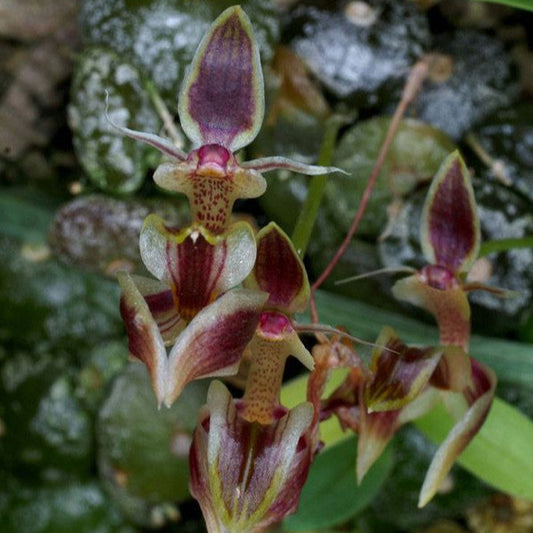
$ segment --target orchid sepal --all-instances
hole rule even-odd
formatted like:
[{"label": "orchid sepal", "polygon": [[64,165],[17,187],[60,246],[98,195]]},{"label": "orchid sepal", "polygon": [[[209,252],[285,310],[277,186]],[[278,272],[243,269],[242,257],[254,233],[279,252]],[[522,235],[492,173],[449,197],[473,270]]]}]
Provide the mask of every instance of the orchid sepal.
[{"label": "orchid sepal", "polygon": [[117,272],[117,278],[122,290],[120,305],[121,316],[125,324],[129,340],[129,351],[131,355],[145,364],[149,373],[152,386],[159,406],[165,400],[166,392],[167,355],[163,338],[146,302],[129,273],[125,272]]},{"label": "orchid sepal", "polygon": [[456,275],[468,271],[479,254],[480,240],[480,228],[475,199],[469,173],[459,151],[454,151],[442,163],[430,186],[423,209],[421,223],[421,238],[422,250],[428,263],[446,268]]},{"label": "orchid sepal", "polygon": [[277,170],[286,170],[311,176],[318,175],[323,175],[338,172],[348,175],[350,174],[344,170],[337,167],[329,166],[310,165],[280,156],[269,156],[242,162],[241,166],[246,169],[252,169],[261,172],[267,172]]},{"label": "orchid sepal", "polygon": [[461,393],[448,393],[445,397],[445,404],[457,422],[444,441],[440,445],[435,454],[428,470],[420,493],[418,506],[423,507],[433,498],[457,458],[479,431],[489,412],[494,396],[497,380],[494,372],[474,359],[470,359],[472,364],[472,377],[471,384]]},{"label": "orchid sepal", "polygon": [[280,310],[284,313],[289,314],[303,311],[307,305],[309,299],[310,287],[306,271],[302,261],[298,255],[290,239],[276,223],[272,222],[260,230],[256,237],[257,241],[257,258],[253,269],[245,282],[246,287],[264,291],[270,294],[267,307]]},{"label": "orchid sepal", "polygon": [[255,138],[262,124],[264,113],[264,86],[259,51],[248,16],[238,5],[224,10],[213,23],[201,42],[190,65],[180,92],[178,110],[182,127],[195,146],[216,143],[234,151],[247,145]]}]

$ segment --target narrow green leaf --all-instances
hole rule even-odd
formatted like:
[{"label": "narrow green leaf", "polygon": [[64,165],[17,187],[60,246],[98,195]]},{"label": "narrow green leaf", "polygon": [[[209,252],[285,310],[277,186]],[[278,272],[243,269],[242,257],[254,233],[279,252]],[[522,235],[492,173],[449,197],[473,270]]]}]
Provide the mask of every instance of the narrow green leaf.
[{"label": "narrow green leaf", "polygon": [[339,443],[329,448],[319,455],[312,464],[308,479],[302,492],[298,512],[284,521],[283,531],[299,531],[325,528],[342,523],[354,516],[370,503],[379,490],[386,479],[392,467],[392,454],[388,448],[370,470],[361,485],[357,485],[354,469],[358,439],[354,436]]},{"label": "narrow green leaf", "polygon": [[[360,338],[370,341],[375,341],[383,325],[387,325],[393,328],[405,343],[438,344],[438,334],[436,328],[395,312],[379,309],[367,304],[335,294],[319,291],[316,295],[317,307],[320,311],[320,319],[322,323],[333,325],[343,325],[348,328],[351,334]],[[473,357],[492,368],[501,380],[508,381],[528,387],[533,387],[533,345],[528,343],[522,343],[500,339],[473,335],[471,339],[470,353]],[[299,320],[303,322],[310,319],[306,317]]]},{"label": "narrow green leaf", "polygon": [[[319,175],[312,178],[311,179],[306,198],[294,227],[292,239],[295,248],[299,256],[303,257],[307,248],[322,199],[327,181],[327,175]],[[339,130],[346,121],[345,117],[334,115],[326,122],[326,129],[317,163],[319,166],[327,166],[331,165],[335,144]]]},{"label": "narrow green leaf", "polygon": [[533,0],[473,0],[476,1],[485,1],[493,3],[496,3],[509,6],[523,9],[533,11]]},{"label": "narrow green leaf", "polygon": [[[496,398],[487,419],[478,434],[458,459],[459,464],[481,479],[499,490],[516,496],[533,500],[533,463],[532,459],[533,443],[533,421],[518,410],[500,399]],[[434,442],[441,442],[452,428],[453,422],[441,404],[425,416],[414,423]]]}]

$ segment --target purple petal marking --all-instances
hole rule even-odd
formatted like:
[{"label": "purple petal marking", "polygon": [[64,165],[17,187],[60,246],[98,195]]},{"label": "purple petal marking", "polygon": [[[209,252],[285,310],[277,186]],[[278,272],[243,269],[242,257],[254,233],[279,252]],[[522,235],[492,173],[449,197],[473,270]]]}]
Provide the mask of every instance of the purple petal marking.
[{"label": "purple petal marking", "polygon": [[468,171],[458,151],[451,154],[443,163],[436,175],[429,190],[422,217],[421,238],[424,253],[429,262],[447,268],[454,273],[468,270],[477,256],[480,242],[480,233],[475,201]]},{"label": "purple petal marking", "polygon": [[272,221],[257,234],[257,257],[250,281],[252,286],[269,294],[268,306],[277,308],[289,314],[304,310],[307,304],[309,293],[309,284],[304,265],[294,249],[288,236]]},{"label": "purple petal marking", "polygon": [[106,90],[106,106],[105,113],[106,119],[112,127],[120,133],[135,140],[152,146],[164,154],[179,161],[185,161],[187,154],[176,146],[169,140],[156,135],[127,128],[119,125],[111,119],[108,113],[108,94]]},{"label": "purple petal marking", "polygon": [[250,341],[259,322],[261,309],[267,297],[264,292],[236,289],[226,293],[197,314],[180,336],[169,354],[168,386],[165,402],[169,407],[177,398],[186,384],[195,379],[218,376],[232,375],[236,373],[245,347]]},{"label": "purple petal marking", "polygon": [[[447,437],[438,448],[431,463],[422,487],[419,499],[419,507],[426,505],[436,493],[457,458],[478,432],[483,424],[489,412],[494,395],[497,380],[493,371],[471,358],[472,368],[472,380],[470,385],[463,391],[462,395],[451,393],[463,403],[463,413]],[[456,412],[458,402],[454,402],[453,412]]]},{"label": "purple petal marking", "polygon": [[349,175],[349,173],[336,167],[326,167],[306,164],[283,157],[279,156],[268,157],[260,158],[243,162],[241,167],[255,170],[259,172],[265,172],[282,169],[288,170],[306,175],[321,175],[338,172]]},{"label": "purple petal marking", "polygon": [[192,63],[190,73],[183,86],[179,101],[179,113],[183,128],[188,137],[197,145],[214,143],[222,145],[234,151],[250,143],[258,133],[263,119],[264,107],[263,80],[258,47],[253,36],[253,31],[248,17],[240,7],[234,6],[224,11],[214,22],[209,32],[201,42]]}]

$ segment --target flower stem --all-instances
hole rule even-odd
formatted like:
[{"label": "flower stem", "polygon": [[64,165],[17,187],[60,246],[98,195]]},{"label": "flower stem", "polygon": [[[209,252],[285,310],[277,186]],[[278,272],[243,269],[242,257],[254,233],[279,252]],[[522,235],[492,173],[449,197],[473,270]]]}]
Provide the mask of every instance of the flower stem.
[{"label": "flower stem", "polygon": [[328,277],[333,269],[344,254],[355,233],[364,214],[370,197],[372,193],[379,174],[407,107],[415,98],[423,82],[427,77],[433,60],[433,56],[426,56],[414,65],[410,72],[403,90],[402,97],[391,120],[388,130],[372,172],[370,176],[353,220],[344,240],[327,266],[311,287],[311,296],[310,300],[311,312],[313,322],[318,322],[318,315],[314,300],[314,293]]},{"label": "flower stem", "polygon": [[[292,242],[299,256],[303,257],[309,242],[318,211],[323,195],[326,184],[327,175],[319,175],[311,178],[307,196],[295,225],[292,236]],[[338,132],[340,128],[346,121],[345,117],[336,114],[331,116],[327,121],[323,140],[318,159],[317,164],[323,166],[330,166],[332,161],[333,153]]]}]

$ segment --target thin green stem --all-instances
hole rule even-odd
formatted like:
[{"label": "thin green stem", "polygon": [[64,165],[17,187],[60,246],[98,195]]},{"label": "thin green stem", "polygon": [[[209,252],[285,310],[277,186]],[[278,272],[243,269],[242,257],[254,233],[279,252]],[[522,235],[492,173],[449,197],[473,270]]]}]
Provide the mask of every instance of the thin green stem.
[{"label": "thin green stem", "polygon": [[481,244],[479,253],[479,257],[482,257],[494,252],[498,252],[507,251],[520,248],[533,248],[533,235],[520,238],[510,238],[486,241]]},{"label": "thin green stem", "polygon": [[[307,248],[323,195],[326,184],[327,175],[312,176],[306,199],[295,225],[292,236],[293,244],[299,256],[303,257]],[[323,166],[330,166],[332,161],[336,140],[340,127],[345,123],[346,119],[339,115],[333,115],[327,120],[325,132],[318,159],[317,164]]]}]

